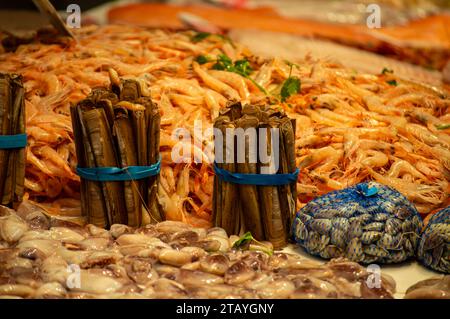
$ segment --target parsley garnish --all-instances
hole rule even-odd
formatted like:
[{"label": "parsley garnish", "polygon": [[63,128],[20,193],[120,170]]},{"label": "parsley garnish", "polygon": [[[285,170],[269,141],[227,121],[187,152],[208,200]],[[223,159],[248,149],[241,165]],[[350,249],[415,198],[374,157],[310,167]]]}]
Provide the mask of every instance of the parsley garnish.
[{"label": "parsley garnish", "polygon": [[195,60],[197,62],[200,64],[204,64],[210,61],[211,60],[207,57],[203,55],[200,55],[196,57]]},{"label": "parsley garnish", "polygon": [[384,67],[382,70],[381,74],[384,74],[391,73],[392,75],[393,71],[392,69],[387,69],[389,68]]},{"label": "parsley garnish", "polygon": [[300,67],[298,64],[291,62],[287,60],[284,60],[284,61],[288,66],[292,68],[294,66],[298,68]]},{"label": "parsley garnish", "polygon": [[284,102],[292,95],[298,93],[300,90],[300,79],[296,77],[290,77],[286,79],[286,80],[283,84],[283,85],[281,89],[281,101]]},{"label": "parsley garnish", "polygon": [[237,71],[243,75],[248,76],[249,76],[252,71],[253,71],[248,60],[244,59],[243,60],[239,60],[235,61],[234,65]]},{"label": "parsley garnish", "polygon": [[441,124],[439,125],[435,125],[438,130],[443,130],[448,129],[450,128],[450,124]]},{"label": "parsley garnish", "polygon": [[215,34],[207,32],[198,32],[193,36],[191,37],[191,41],[195,43],[202,41],[207,38],[211,36],[215,36],[223,40],[229,42],[234,48],[235,46],[235,45],[231,39],[228,36],[220,34]]},{"label": "parsley garnish", "polygon": [[290,69],[289,76],[284,82],[281,89],[280,93],[281,97],[281,101],[284,102],[292,95],[300,92],[301,87],[301,83],[299,78],[297,77],[293,77],[291,76],[293,64],[289,64],[290,65]]},{"label": "parsley garnish", "polygon": [[254,239],[251,233],[252,232],[247,232],[239,238],[233,245],[233,248],[241,248],[246,245],[248,244]]},{"label": "parsley garnish", "polygon": [[218,70],[223,70],[231,72],[235,72],[236,71],[234,67],[233,62],[227,55],[223,54],[219,54],[217,60],[217,62],[213,65],[213,69]]},{"label": "parsley garnish", "polygon": [[[233,248],[238,249],[248,249],[252,251],[261,251],[269,255],[270,257],[273,253],[273,250],[266,246],[262,243],[253,238],[252,234],[249,232],[247,232],[242,236],[233,244]],[[256,243],[256,245],[251,245],[252,241]]]},{"label": "parsley garnish", "polygon": [[385,82],[392,86],[397,86],[398,84],[396,80],[394,79],[395,80],[390,80]]},{"label": "parsley garnish", "polygon": [[198,42],[199,42],[205,39],[211,35],[211,33],[207,32],[197,32],[191,39],[191,41],[195,43]]},{"label": "parsley garnish", "polygon": [[253,71],[248,60],[244,59],[238,60],[233,63],[230,57],[224,54],[219,54],[216,62],[212,68],[216,70],[222,70],[230,72],[236,73],[248,79],[260,90],[267,95],[267,91],[250,77],[251,72]]}]

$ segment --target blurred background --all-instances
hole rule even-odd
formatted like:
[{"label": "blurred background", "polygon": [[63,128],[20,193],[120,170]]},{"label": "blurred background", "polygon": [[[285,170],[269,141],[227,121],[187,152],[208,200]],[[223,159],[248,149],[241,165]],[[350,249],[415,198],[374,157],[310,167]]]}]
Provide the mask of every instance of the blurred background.
[{"label": "blurred background", "polygon": [[[69,4],[78,4],[83,12],[100,7],[103,9],[135,3],[151,3],[183,5],[206,5],[219,7],[236,8],[256,8],[267,7],[273,9],[283,16],[309,19],[339,23],[350,23],[354,24],[365,23],[367,5],[372,4],[376,4],[381,7],[383,14],[383,24],[388,25],[404,23],[411,19],[415,19],[450,10],[450,0],[356,0],[243,0],[123,0],[55,0],[51,3],[59,10],[64,12]],[[35,6],[31,0],[24,0],[20,1],[0,1],[0,10],[16,10],[37,11]],[[97,10],[93,10],[93,12],[94,16]]]}]

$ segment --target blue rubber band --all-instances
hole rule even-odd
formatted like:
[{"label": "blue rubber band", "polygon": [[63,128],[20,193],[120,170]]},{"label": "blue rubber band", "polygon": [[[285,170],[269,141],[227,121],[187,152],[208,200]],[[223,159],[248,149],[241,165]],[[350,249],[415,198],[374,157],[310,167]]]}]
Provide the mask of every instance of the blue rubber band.
[{"label": "blue rubber band", "polygon": [[89,180],[102,182],[117,181],[126,181],[137,180],[146,178],[157,175],[159,174],[161,167],[161,158],[159,158],[158,162],[152,165],[148,166],[129,166],[124,168],[112,167],[105,167],[83,168],[77,167],[76,171],[79,176],[85,179]]},{"label": "blue rubber band", "polygon": [[234,184],[249,185],[269,186],[273,186],[286,185],[297,181],[299,171],[298,167],[293,173],[283,174],[252,174],[232,173],[226,170],[219,168],[215,162],[214,164],[214,170],[216,175],[223,181],[229,182]]},{"label": "blue rubber band", "polygon": [[365,196],[368,197],[372,196],[378,193],[378,188],[374,186],[373,186],[369,188],[367,184],[365,183],[363,184],[358,184],[357,186],[357,190]]},{"label": "blue rubber band", "polygon": [[23,133],[25,134],[9,135],[0,135],[0,149],[8,149],[25,148],[27,145],[27,134]]}]

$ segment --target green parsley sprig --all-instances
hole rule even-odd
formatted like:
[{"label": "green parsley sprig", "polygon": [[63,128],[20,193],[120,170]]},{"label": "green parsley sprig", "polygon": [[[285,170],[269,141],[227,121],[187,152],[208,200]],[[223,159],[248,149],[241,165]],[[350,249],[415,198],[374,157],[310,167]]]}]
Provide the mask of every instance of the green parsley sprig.
[{"label": "green parsley sprig", "polygon": [[435,125],[438,130],[443,130],[450,129],[450,124],[438,124],[440,125]]},{"label": "green parsley sprig", "polygon": [[198,32],[193,36],[191,37],[191,41],[195,43],[199,42],[205,39],[211,35],[211,33],[207,32]]},{"label": "green parsley sprig", "polygon": [[209,37],[217,37],[225,41],[230,43],[234,48],[235,46],[235,45],[231,39],[228,36],[220,34],[216,34],[207,32],[198,32],[190,38],[193,43],[197,43],[202,41],[208,38]]},{"label": "green parsley sprig", "polygon": [[386,83],[392,86],[397,86],[398,84],[396,80],[395,79],[393,80],[386,81]]},{"label": "green parsley sprig", "polygon": [[388,73],[392,74],[394,73],[392,69],[389,69],[385,67],[382,69],[381,75],[382,73],[383,75]]},{"label": "green parsley sprig", "polygon": [[293,66],[298,66],[293,63],[286,61],[286,62],[290,67],[289,77],[285,80],[281,88],[280,94],[281,96],[281,101],[284,102],[288,99],[291,95],[299,93],[301,89],[301,82],[299,78],[291,76]]},{"label": "green parsley sprig", "polygon": [[273,249],[256,240],[252,235],[250,232],[247,232],[239,238],[233,245],[233,248],[238,249],[245,249],[253,251],[261,251],[269,255],[270,257],[273,253]]},{"label": "green parsley sprig", "polygon": [[211,61],[211,59],[204,55],[200,55],[196,57],[195,60],[197,62],[200,64],[204,64]]},{"label": "green parsley sprig", "polygon": [[250,63],[247,59],[243,59],[233,62],[231,58],[224,54],[219,54],[215,63],[212,68],[216,70],[222,70],[239,74],[249,80],[261,91],[265,94],[268,95],[267,91],[260,85],[249,76],[254,71],[251,67]]}]

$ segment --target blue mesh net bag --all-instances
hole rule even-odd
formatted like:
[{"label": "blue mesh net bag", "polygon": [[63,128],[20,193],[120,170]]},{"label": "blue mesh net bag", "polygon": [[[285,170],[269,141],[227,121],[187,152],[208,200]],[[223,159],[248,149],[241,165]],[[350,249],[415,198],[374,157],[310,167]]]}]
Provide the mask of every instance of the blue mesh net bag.
[{"label": "blue mesh net bag", "polygon": [[293,223],[292,230],[293,239],[311,254],[327,259],[338,257],[346,257],[353,261],[364,263],[398,263],[414,256],[423,222],[414,205],[397,191],[387,186],[374,182],[358,184],[345,189],[328,193],[311,201],[297,213]]},{"label": "blue mesh net bag", "polygon": [[450,206],[434,214],[422,233],[417,252],[418,258],[423,264],[437,271],[446,273],[450,273]]}]

